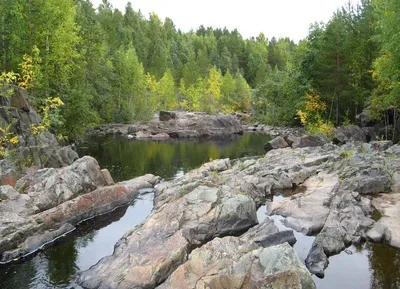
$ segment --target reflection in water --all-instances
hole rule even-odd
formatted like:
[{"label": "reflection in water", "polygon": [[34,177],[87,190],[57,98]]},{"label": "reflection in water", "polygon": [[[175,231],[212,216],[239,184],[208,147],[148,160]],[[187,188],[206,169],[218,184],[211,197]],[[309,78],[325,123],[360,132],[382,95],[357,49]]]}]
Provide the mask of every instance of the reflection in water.
[{"label": "reflection in water", "polygon": [[[153,194],[144,192],[128,206],[119,208],[110,213],[82,223],[73,234],[59,240],[53,245],[24,262],[0,267],[0,289],[16,289],[36,288],[40,289],[61,288],[81,288],[72,282],[77,271],[87,269],[104,256],[112,254],[113,247],[123,234],[142,222],[151,212],[153,205]],[[108,168],[116,181],[123,180],[147,173],[152,173],[167,178],[179,176],[211,159],[224,158],[237,158],[263,154],[263,145],[268,139],[266,135],[247,134],[242,137],[233,138],[226,141],[179,142],[173,141],[164,142],[130,141],[121,137],[91,137],[79,150],[81,155],[87,154],[95,157],[103,168]],[[325,279],[314,279],[319,289],[339,288],[344,289],[385,289],[400,288],[400,250],[381,244],[366,244],[361,248],[349,247],[353,254],[349,255],[344,252],[338,255],[330,257]],[[294,233],[298,241],[294,246],[300,257],[304,261],[315,237]],[[282,230],[289,230],[282,224],[280,216],[273,216],[276,225]],[[260,221],[265,218],[265,205],[256,212]],[[290,196],[294,192],[283,192],[282,196],[273,196],[275,201]]]},{"label": "reflection in water", "polygon": [[[127,232],[139,224],[150,214],[153,207],[153,193],[144,192],[128,206],[119,208],[110,213],[85,222],[78,226],[76,231],[64,238],[59,239],[56,243],[23,262],[0,267],[0,289],[15,289],[36,288],[40,289],[61,288],[82,288],[74,283],[75,274],[81,270],[85,270],[99,261],[102,257],[112,254],[115,243]],[[211,159],[224,158],[228,157],[233,158],[263,154],[263,144],[270,138],[265,135],[249,134],[242,137],[237,136],[226,141],[179,142],[173,141],[166,142],[130,141],[121,137],[92,138],[82,145],[87,148],[79,148],[80,155],[90,155],[96,158],[102,168],[108,168],[116,181],[124,180],[147,173],[159,175],[165,178],[170,178],[181,175],[193,168],[198,167]]]},{"label": "reflection in water", "polygon": [[179,141],[175,140],[161,141],[141,141],[129,140],[120,136],[92,137],[82,144],[79,150],[79,155],[91,155],[97,159],[102,167],[107,168],[116,181],[125,180],[148,173],[155,174],[167,179],[180,175],[200,166],[211,159],[228,158],[234,159],[248,156],[261,155],[264,153],[263,148],[264,143],[270,139],[269,136],[260,134],[245,134],[242,136],[235,135],[225,140]]},{"label": "reflection in water", "polygon": [[389,246],[385,244],[375,244],[369,246],[370,253],[369,254],[370,265],[372,269],[372,277],[371,281],[373,289],[383,289],[400,288],[400,250]]},{"label": "reflection in water", "polygon": [[[351,246],[346,250],[337,255],[329,257],[329,263],[328,267],[325,271],[325,277],[321,280],[315,276],[312,277],[318,289],[382,289],[396,289],[400,288],[400,250],[389,246],[385,244],[378,244],[366,243],[359,247]],[[315,239],[313,236],[306,236],[298,232],[294,231],[297,242],[293,247],[303,262],[306,258],[311,247]],[[267,217],[273,220],[276,226],[281,230],[293,230],[287,227],[282,223],[283,217],[275,215]],[[258,208],[257,216],[260,223],[266,218],[266,205]],[[272,201],[279,201],[291,195],[285,192],[285,196],[281,195],[274,196]]]}]

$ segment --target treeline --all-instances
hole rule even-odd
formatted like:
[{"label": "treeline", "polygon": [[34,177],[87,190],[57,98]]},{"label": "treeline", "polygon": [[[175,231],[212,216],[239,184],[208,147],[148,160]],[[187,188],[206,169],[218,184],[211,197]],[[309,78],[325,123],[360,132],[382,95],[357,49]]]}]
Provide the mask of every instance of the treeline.
[{"label": "treeline", "polygon": [[[126,122],[147,119],[160,109],[202,110],[212,113],[237,111],[252,112],[254,119],[271,124],[288,125],[315,120],[324,123],[332,122],[337,125],[354,121],[356,115],[369,105],[377,117],[385,113],[388,108],[399,105],[399,69],[400,53],[398,49],[400,24],[397,16],[400,12],[400,2],[393,0],[363,0],[361,5],[344,7],[336,12],[328,23],[313,24],[306,39],[296,44],[288,38],[267,40],[264,34],[245,40],[237,30],[217,29],[201,27],[195,31],[185,33],[176,28],[170,18],[162,20],[154,13],[146,17],[128,3],[123,12],[116,9],[106,0],[96,10],[89,0],[1,0],[0,19],[1,40],[0,47],[0,70],[21,72],[28,66],[32,80],[29,90],[34,104],[39,108],[46,98],[59,96],[65,104],[61,111],[58,130],[71,138],[79,136],[87,126],[103,122]],[[312,105],[315,101],[321,105]]]}]

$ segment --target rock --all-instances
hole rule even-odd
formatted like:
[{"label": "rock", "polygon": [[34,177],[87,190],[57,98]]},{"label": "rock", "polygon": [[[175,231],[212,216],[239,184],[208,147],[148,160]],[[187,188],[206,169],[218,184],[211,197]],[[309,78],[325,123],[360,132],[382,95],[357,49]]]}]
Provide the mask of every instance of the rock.
[{"label": "rock", "polygon": [[119,183],[113,186],[101,187],[64,202],[50,209],[44,211],[34,210],[33,203],[34,199],[25,194],[21,194],[15,201],[4,201],[0,202],[0,234],[2,237],[0,240],[0,262],[7,262],[30,253],[43,245],[68,232],[74,229],[75,225],[82,221],[110,211],[117,207],[121,206],[128,203],[138,194],[139,190],[152,188],[161,179],[152,175],[146,175],[126,182]]},{"label": "rock", "polygon": [[257,223],[255,203],[247,196],[233,194],[226,188],[218,188],[199,186],[187,192],[183,191],[174,186],[177,199],[162,204],[158,203],[153,212],[141,226],[125,234],[116,246],[113,255],[102,259],[99,263],[87,271],[83,272],[79,278],[79,283],[85,288],[108,288],[112,287],[125,288],[154,287],[162,282],[182,263],[186,261],[188,253],[193,246],[198,246],[215,237],[242,232]]},{"label": "rock", "polygon": [[317,277],[322,278],[324,277],[324,271],[328,266],[329,263],[327,255],[323,252],[323,247],[315,243],[314,243],[305,261],[305,264],[308,269],[311,273],[316,275]]},{"label": "rock", "polygon": [[[13,159],[17,166],[24,167],[34,167],[38,169],[46,167],[51,167],[58,168],[72,164],[78,157],[77,153],[69,146],[62,148],[54,135],[47,131],[40,134],[32,134],[31,127],[40,125],[42,121],[38,114],[31,108],[28,102],[29,98],[25,90],[13,85],[6,85],[0,93],[0,103],[2,106],[0,109],[0,125],[3,127],[10,126],[9,132],[18,137],[19,141],[16,151],[16,158]],[[6,182],[14,186],[16,180],[14,176]],[[11,95],[7,96],[9,91],[11,91]]]},{"label": "rock", "polygon": [[287,230],[285,231],[281,231],[270,235],[262,239],[258,239],[255,243],[259,243],[264,247],[268,247],[284,243],[286,243],[286,242],[290,245],[294,245],[297,241],[292,230]]},{"label": "rock", "polygon": [[[28,95],[26,91],[27,90],[25,90],[13,85],[9,85],[14,91],[10,98],[10,100],[9,105],[18,109],[28,112],[30,111],[30,106],[28,102]],[[11,88],[6,88],[9,89]]]},{"label": "rock", "polygon": [[367,127],[372,126],[376,123],[375,122],[371,116],[368,110],[368,108],[365,108],[360,114],[356,115],[356,120],[358,124],[362,127]]},{"label": "rock", "polygon": [[[130,135],[134,135],[139,139],[167,139],[167,135],[171,138],[183,139],[198,138],[209,138],[239,134],[243,134],[243,129],[238,119],[231,115],[217,114],[219,115],[208,115],[204,113],[186,112],[160,112],[160,116],[160,121],[154,120],[145,123],[123,124],[113,124],[105,125],[98,129],[89,131],[90,134],[111,135],[115,134]],[[166,119],[162,122],[161,119]]]},{"label": "rock", "polygon": [[381,229],[384,228],[384,236],[391,246],[398,248],[400,248],[400,193],[394,193],[392,194],[382,194],[375,198],[374,198],[372,202],[376,209],[382,214],[382,218],[377,223],[376,228],[379,224],[379,229],[376,236],[379,234]]},{"label": "rock", "polygon": [[17,189],[26,194],[33,199],[33,204],[43,211],[56,206],[77,196],[94,190],[98,187],[105,185],[105,181],[97,161],[91,157],[87,156],[78,160],[70,166],[59,169],[45,169],[39,170],[30,175],[24,177],[19,180],[16,185]]},{"label": "rock", "polygon": [[390,148],[393,144],[393,142],[391,141],[373,141],[369,143],[375,152],[381,152],[386,150]]},{"label": "rock", "polygon": [[381,224],[383,223],[377,223],[375,226],[368,231],[367,231],[366,235],[368,239],[374,242],[379,242],[383,239],[385,232],[385,227]]},{"label": "rock", "polygon": [[347,126],[343,126],[336,128],[335,127],[333,142],[337,144],[343,144],[349,142],[366,142],[366,135],[364,131],[358,126],[354,125],[349,125]]},{"label": "rock", "polygon": [[20,194],[12,187],[8,185],[4,185],[6,186],[0,186],[0,201],[9,200],[13,200],[17,199]]},{"label": "rock", "polygon": [[306,192],[296,195],[292,198],[270,203],[267,210],[269,215],[280,215],[288,218],[284,219],[284,224],[288,227],[307,235],[312,235],[321,231],[324,225],[329,212],[329,207],[325,204],[329,202],[331,196],[336,188],[338,181],[338,176],[324,173],[319,174],[311,177],[304,182],[302,186],[306,187]]},{"label": "rock", "polygon": [[17,169],[14,164],[9,160],[11,159],[2,159],[4,160],[0,160],[0,185],[9,185],[14,187],[19,177],[19,173]]},{"label": "rock", "polygon": [[163,140],[168,139],[171,137],[166,133],[157,133],[159,134],[152,135],[152,139],[159,140]]},{"label": "rock", "polygon": [[267,142],[264,146],[265,153],[271,150],[276,149],[285,148],[289,146],[288,144],[282,136],[279,136]]},{"label": "rock", "polygon": [[162,121],[166,121],[173,120],[177,119],[177,114],[175,112],[171,111],[160,111],[159,116],[159,120]]},{"label": "rock", "polygon": [[147,132],[143,131],[138,131],[136,134],[136,138],[139,139],[147,139],[151,138],[151,134]]},{"label": "rock", "polygon": [[213,288],[217,289],[232,288],[304,288],[316,288],[310,274],[304,266],[295,252],[287,243],[277,245],[266,248],[258,248],[252,244],[245,241],[247,233],[242,237],[231,237],[217,238],[192,252],[187,261],[178,267],[164,283],[157,287],[157,289],[178,288],[184,289],[195,288]]},{"label": "rock", "polygon": [[110,186],[110,185],[114,185],[115,184],[113,179],[109,171],[107,170],[109,169],[102,169],[101,172],[103,176],[105,181],[105,185]]},{"label": "rock", "polygon": [[374,221],[365,215],[369,212],[364,212],[363,207],[353,196],[351,191],[344,190],[337,186],[336,191],[332,196],[329,207],[330,207],[329,214],[320,233],[316,237],[311,250],[306,259],[306,265],[310,272],[322,278],[324,275],[324,269],[328,266],[327,257],[333,255],[337,254],[344,250],[355,238],[364,236],[366,231],[374,225]]},{"label": "rock", "polygon": [[311,147],[315,147],[322,146],[328,143],[329,141],[325,136],[321,135],[312,135],[308,136],[303,136],[296,139],[294,141],[292,145],[292,148],[298,148]]}]

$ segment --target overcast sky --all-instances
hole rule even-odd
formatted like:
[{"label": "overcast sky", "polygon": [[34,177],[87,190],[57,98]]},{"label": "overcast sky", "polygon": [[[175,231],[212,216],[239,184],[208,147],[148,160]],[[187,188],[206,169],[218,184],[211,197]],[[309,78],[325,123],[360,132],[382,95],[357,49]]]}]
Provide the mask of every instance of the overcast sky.
[{"label": "overcast sky", "polygon": [[[231,30],[237,28],[243,37],[257,36],[262,31],[269,39],[273,36],[278,37],[289,37],[296,41],[306,38],[310,24],[316,21],[328,21],[336,9],[346,4],[350,0],[239,0],[164,0],[131,0],[134,10],[141,10],[144,15],[148,18],[149,12],[154,12],[164,19],[169,16],[174,22],[176,27],[186,32],[192,29],[197,29],[200,25],[217,27],[222,28],[226,27]],[[114,8],[124,11],[127,0],[110,0]],[[91,0],[96,8],[101,2],[101,0]],[[359,3],[359,0],[351,0],[352,3]]]}]

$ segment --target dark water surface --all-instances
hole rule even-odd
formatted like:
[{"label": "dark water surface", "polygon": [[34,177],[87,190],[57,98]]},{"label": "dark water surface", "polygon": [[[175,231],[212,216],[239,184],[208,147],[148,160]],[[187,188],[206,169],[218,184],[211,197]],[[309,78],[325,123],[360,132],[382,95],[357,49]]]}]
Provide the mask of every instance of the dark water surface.
[{"label": "dark water surface", "polygon": [[[126,232],[142,222],[150,213],[153,207],[153,192],[143,191],[129,206],[119,208],[110,213],[88,221],[80,225],[75,232],[49,246],[43,251],[22,262],[0,267],[0,289],[14,289],[37,288],[41,289],[60,288],[82,288],[73,283],[77,272],[87,269],[104,256],[112,254],[114,245]],[[121,137],[92,137],[78,147],[79,155],[91,155],[98,160],[102,168],[108,168],[116,181],[126,180],[149,172],[167,179],[174,178],[213,159],[224,158],[238,158],[263,154],[263,144],[270,138],[266,135],[246,134],[242,136],[236,136],[226,140],[177,142],[172,140],[163,142],[149,141],[130,141]],[[381,244],[367,244],[358,248],[350,247],[351,256],[344,252],[329,259],[330,263],[324,279],[313,278],[319,289],[385,289],[400,288],[400,250]],[[298,241],[294,246],[303,262],[315,238],[294,232]],[[282,217],[272,216],[279,229],[288,229],[280,221]],[[265,205],[258,210],[259,221],[265,218]]]}]

